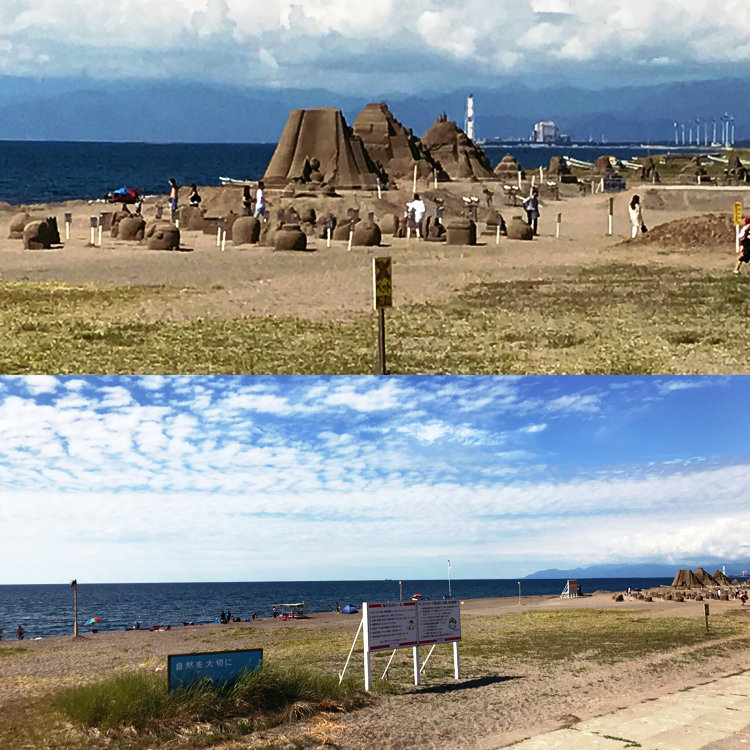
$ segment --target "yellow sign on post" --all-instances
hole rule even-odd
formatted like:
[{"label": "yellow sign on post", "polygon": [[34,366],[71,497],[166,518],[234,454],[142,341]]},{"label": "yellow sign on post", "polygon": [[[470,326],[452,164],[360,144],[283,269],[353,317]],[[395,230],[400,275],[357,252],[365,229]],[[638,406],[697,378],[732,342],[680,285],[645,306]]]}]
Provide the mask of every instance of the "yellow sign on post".
[{"label": "yellow sign on post", "polygon": [[733,218],[733,222],[735,226],[741,226],[743,223],[743,204],[737,201],[734,205]]},{"label": "yellow sign on post", "polygon": [[393,306],[392,297],[392,258],[388,257],[375,257],[373,263],[374,306],[376,310],[382,309]]}]

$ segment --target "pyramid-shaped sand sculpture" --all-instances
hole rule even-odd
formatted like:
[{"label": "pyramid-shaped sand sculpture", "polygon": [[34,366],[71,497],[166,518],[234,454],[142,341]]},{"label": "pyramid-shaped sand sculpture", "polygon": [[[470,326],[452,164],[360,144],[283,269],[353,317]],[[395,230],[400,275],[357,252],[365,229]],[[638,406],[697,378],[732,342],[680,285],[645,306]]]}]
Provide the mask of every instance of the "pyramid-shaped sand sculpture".
[{"label": "pyramid-shaped sand sculpture", "polygon": [[412,177],[416,165],[419,178],[430,178],[437,172],[437,180],[444,181],[450,179],[442,167],[433,157],[421,141],[394,116],[384,102],[368,104],[359,114],[355,120],[353,129],[355,135],[361,139],[369,155],[374,162],[379,162],[391,179]]},{"label": "pyramid-shaped sand sculpture", "polygon": [[678,588],[700,588],[701,584],[699,580],[693,572],[689,569],[682,569],[677,572],[671,587]]},{"label": "pyramid-shaped sand sculpture", "polygon": [[445,115],[441,115],[435,123],[423,136],[422,142],[434,159],[440,163],[451,179],[488,179],[493,177],[491,164],[485,152],[473,143],[464,132],[453,121],[449,121]]},{"label": "pyramid-shaped sand sculpture", "polygon": [[732,584],[731,580],[721,571],[717,571],[713,575],[714,580],[721,586],[731,586]]},{"label": "pyramid-shaped sand sculpture", "polygon": [[695,572],[695,577],[699,580],[700,584],[705,587],[716,586],[717,584],[716,580],[702,568],[698,568]]},{"label": "pyramid-shaped sand sculpture", "polygon": [[353,135],[340,110],[333,108],[321,108],[304,110],[293,110],[290,114],[276,149],[263,178],[267,187],[285,187],[291,182],[306,184],[323,184],[336,188],[347,189],[376,188],[378,176],[374,165],[366,152],[361,140]]}]

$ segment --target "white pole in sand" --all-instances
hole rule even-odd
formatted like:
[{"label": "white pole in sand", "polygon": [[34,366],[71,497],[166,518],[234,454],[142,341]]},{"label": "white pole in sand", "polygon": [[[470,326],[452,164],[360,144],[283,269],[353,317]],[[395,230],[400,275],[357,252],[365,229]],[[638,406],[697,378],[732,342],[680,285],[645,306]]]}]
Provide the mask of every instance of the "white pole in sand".
[{"label": "white pole in sand", "polygon": [[458,642],[453,642],[454,667],[454,677],[456,680],[460,679],[460,667],[459,650],[459,646]]},{"label": "white pole in sand", "polygon": [[497,224],[496,233],[496,245],[500,245],[500,238],[501,230],[500,223]]},{"label": "white pole in sand", "polygon": [[543,168],[541,165],[539,168],[539,175],[540,185],[542,184],[544,180]]},{"label": "white pole in sand", "polygon": [[329,248],[331,247],[331,230],[330,226],[328,226],[326,231],[327,243],[326,245],[328,249]]},{"label": "white pole in sand", "polygon": [[536,175],[532,175],[532,181],[531,183],[532,191],[536,184]]},{"label": "white pole in sand", "polygon": [[438,188],[438,181],[437,174],[436,170],[433,170],[433,179],[434,189],[437,190]]},{"label": "white pole in sand", "polygon": [[518,172],[518,187],[520,191],[522,187],[522,174],[520,170]]},{"label": "white pole in sand", "polygon": [[92,216],[90,219],[90,246],[95,247],[96,245],[95,241],[96,235],[96,228],[98,225],[98,217]]},{"label": "white pole in sand", "polygon": [[556,230],[556,238],[559,239],[560,237],[561,229],[562,217],[562,213],[558,213],[557,215]]},{"label": "white pole in sand", "polygon": [[227,233],[226,229],[223,229],[222,231],[221,248],[221,252],[225,252]]},{"label": "white pole in sand", "polygon": [[97,232],[98,240],[97,244],[101,249],[102,243],[102,223],[100,219],[98,223],[98,228]]},{"label": "white pole in sand", "polygon": [[70,230],[72,222],[72,213],[65,213],[65,228],[66,240],[70,240]]},{"label": "white pole in sand", "polygon": [[217,237],[216,246],[220,248],[221,242],[221,226],[217,226]]},{"label": "white pole in sand", "polygon": [[419,647],[415,646],[413,649],[414,675],[414,682],[415,686],[421,685],[420,664],[419,651]]},{"label": "white pole in sand", "polygon": [[351,229],[349,235],[347,251],[351,251],[352,247],[353,237],[353,229]]},{"label": "white pole in sand", "polygon": [[417,182],[418,168],[416,164],[414,168],[413,185],[413,193],[417,193]]},{"label": "white pole in sand", "polygon": [[608,236],[612,236],[613,232],[614,203],[614,198],[610,197],[609,201],[608,224]]},{"label": "white pole in sand", "polygon": [[377,181],[377,185],[378,199],[382,199],[382,191],[380,179],[378,177]]}]

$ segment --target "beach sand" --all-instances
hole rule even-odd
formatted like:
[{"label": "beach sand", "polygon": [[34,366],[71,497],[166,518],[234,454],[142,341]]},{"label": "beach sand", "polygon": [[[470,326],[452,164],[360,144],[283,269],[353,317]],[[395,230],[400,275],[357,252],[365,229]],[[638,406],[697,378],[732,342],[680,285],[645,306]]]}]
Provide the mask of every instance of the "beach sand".
[{"label": "beach sand", "polygon": [[[421,688],[408,688],[404,694],[377,696],[372,705],[347,715],[325,715],[326,736],[339,748],[497,748],[548,731],[695,686],[742,669],[750,653],[746,623],[741,634],[702,644],[658,651],[638,658],[624,658],[607,663],[591,658],[584,641],[573,660],[541,659],[520,653],[497,662],[478,660],[475,655],[503,629],[524,627],[510,615],[533,612],[575,612],[583,609],[634,614],[645,623],[665,618],[684,618],[703,629],[703,602],[639,601],[632,598],[618,604],[608,592],[597,592],[590,596],[570,600],[544,596],[466,601],[462,604],[463,652],[475,656],[458,681],[452,679],[450,647],[443,647],[427,671]],[[308,638],[325,633],[328,638],[340,637],[341,651],[326,656],[319,666],[334,673],[342,669],[360,617],[322,613],[303,621],[281,623],[270,619],[252,623],[179,627],[164,632],[132,631],[18,642],[0,641],[0,728],[4,717],[32,699],[58,689],[128,669],[165,670],[167,654],[284,645],[293,656],[294,637]],[[319,731],[321,717],[249,737],[243,744],[227,743],[226,748],[253,747],[274,740]],[[750,614],[735,601],[711,601],[712,618],[730,616],[750,619]],[[396,661],[405,685],[409,683],[411,651],[399,651]],[[349,667],[357,679],[362,678],[362,648]],[[382,657],[374,668],[374,673],[383,667]]]},{"label": "beach sand", "polygon": [[[101,248],[87,246],[90,239],[89,217],[113,208],[106,204],[81,201],[27,207],[37,216],[56,215],[64,246],[46,251],[23,251],[21,241],[7,239],[7,227],[16,208],[0,207],[0,281],[54,281],[77,284],[178,287],[184,294],[162,309],[147,301],[138,316],[145,320],[186,320],[201,317],[228,318],[260,315],[291,316],[305,319],[346,321],[372,313],[372,257],[388,255],[394,260],[394,305],[443,301],[479,282],[565,278],[583,268],[616,262],[657,267],[683,267],[730,274],[735,258],[733,236],[714,246],[687,250],[681,247],[662,248],[637,241],[623,244],[630,231],[626,206],[632,191],[615,196],[614,236],[607,236],[609,195],[579,196],[571,185],[568,190],[559,201],[543,196],[540,236],[531,243],[481,236],[478,246],[470,247],[384,237],[381,248],[355,248],[349,253],[345,242],[334,242],[330,250],[323,239],[309,243],[314,252],[275,252],[269,247],[227,245],[225,253],[216,246],[216,236],[182,230],[183,253],[150,251],[143,245],[115,240],[105,231]],[[733,203],[749,193],[740,189],[732,192],[657,191],[635,187],[643,196],[645,219],[650,226],[711,211],[731,212]],[[319,214],[332,209],[341,217],[349,207],[359,207],[362,217],[374,208],[377,219],[390,212],[400,213],[409,194],[403,191],[386,193],[382,201],[368,193],[345,193],[338,199],[313,199]],[[232,208],[238,211],[239,188],[201,188],[208,215],[220,215]],[[455,206],[462,195],[482,196],[481,185],[455,183],[437,192]],[[270,195],[272,209],[311,202],[307,199],[282,198]],[[72,237],[65,243],[63,213],[73,213]],[[495,203],[507,221],[523,210]],[[158,199],[150,199],[143,211],[147,220],[153,216]],[[562,213],[561,238],[555,238],[557,213]],[[487,209],[479,209],[480,221]]]}]

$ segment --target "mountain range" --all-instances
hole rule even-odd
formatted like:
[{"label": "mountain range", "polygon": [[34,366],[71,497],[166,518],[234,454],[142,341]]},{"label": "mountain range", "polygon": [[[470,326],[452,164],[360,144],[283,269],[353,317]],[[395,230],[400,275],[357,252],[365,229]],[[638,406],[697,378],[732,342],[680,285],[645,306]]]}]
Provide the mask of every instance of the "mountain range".
[{"label": "mountain range", "polygon": [[559,569],[555,568],[540,570],[526,576],[525,579],[545,579],[622,578],[673,578],[679,569],[688,568],[694,570],[700,566],[711,574],[726,567],[727,575],[732,578],[738,575],[744,570],[750,570],[750,562],[735,560],[700,560],[698,561],[669,564],[654,563],[620,564],[604,564],[568,569]]},{"label": "mountain range", "polygon": [[[0,140],[148,141],[153,142],[277,142],[291,108],[334,106],[343,111],[350,125],[367,102],[386,100],[394,114],[419,136],[444,112],[463,126],[466,91],[426,92],[419,96],[378,94],[357,96],[342,95],[321,89],[277,89],[245,88],[188,81],[160,81],[129,79],[106,81],[88,78],[37,79],[0,76]],[[552,120],[574,140],[669,142],[674,138],[674,121],[695,126],[695,118],[717,119],[729,111],[736,119],[736,140],[750,137],[750,100],[740,95],[744,80],[728,78],[717,80],[595,90],[573,87],[532,87],[506,83],[494,89],[474,90],[477,115],[477,138],[528,138],[538,120]]]}]

